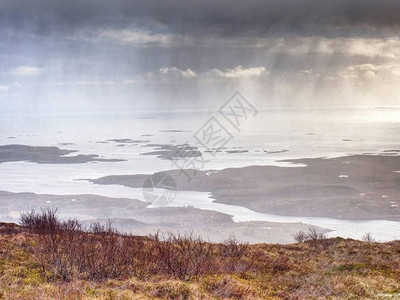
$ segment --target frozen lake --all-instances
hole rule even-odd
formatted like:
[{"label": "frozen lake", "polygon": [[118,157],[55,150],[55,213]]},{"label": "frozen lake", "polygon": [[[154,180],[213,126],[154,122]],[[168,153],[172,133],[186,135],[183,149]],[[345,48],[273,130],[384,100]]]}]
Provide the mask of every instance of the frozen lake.
[{"label": "frozen lake", "polygon": [[[95,185],[79,179],[100,177],[110,175],[137,174],[149,174],[174,168],[171,161],[158,158],[154,155],[141,155],[156,150],[151,144],[177,145],[185,143],[205,149],[193,138],[194,133],[211,117],[220,117],[216,111],[166,113],[112,112],[105,114],[58,114],[36,115],[12,114],[2,111],[0,115],[0,145],[17,144],[35,146],[56,146],[62,149],[77,150],[77,154],[96,154],[104,158],[124,159],[124,162],[95,162],[80,164],[39,164],[27,162],[9,162],[0,164],[0,190],[15,192],[30,192],[60,195],[83,194],[92,194],[110,197],[120,197],[143,200],[141,189],[133,189],[117,185]],[[331,107],[329,108],[289,109],[282,108],[259,110],[257,117],[245,121],[239,131],[224,124],[233,137],[226,146],[226,151],[219,152],[215,157],[203,152],[205,161],[203,169],[207,170],[254,165],[266,165],[289,166],[277,160],[310,157],[332,157],[365,153],[378,153],[385,150],[399,149],[400,141],[398,133],[400,122],[400,109],[354,108]],[[400,223],[385,221],[355,221],[320,218],[292,217],[271,215],[254,212],[242,207],[213,203],[207,193],[187,192],[180,191],[171,206],[192,206],[204,209],[211,209],[232,215],[235,221],[301,222],[334,230],[329,235],[357,238],[370,231],[377,239],[384,241],[400,238]],[[111,141],[113,139],[130,139],[140,141],[136,143],[127,143]]]}]

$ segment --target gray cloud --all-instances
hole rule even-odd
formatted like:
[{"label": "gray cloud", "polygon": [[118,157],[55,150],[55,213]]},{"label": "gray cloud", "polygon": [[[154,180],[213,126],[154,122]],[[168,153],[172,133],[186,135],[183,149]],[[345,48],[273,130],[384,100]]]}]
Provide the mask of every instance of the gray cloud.
[{"label": "gray cloud", "polygon": [[251,0],[244,1],[234,0],[213,1],[209,0],[169,0],[165,1],[151,0],[144,1],[136,0],[116,0],[112,1],[104,0],[91,1],[87,0],[71,0],[67,1],[51,0],[5,0],[0,3],[0,18],[2,25],[16,29],[29,31],[43,35],[59,32],[69,33],[84,28],[124,28],[132,26],[146,28],[159,32],[169,32],[184,34],[189,33],[193,35],[211,33],[221,36],[228,36],[243,33],[258,35],[263,34],[275,34],[290,33],[298,35],[308,35],[312,34],[345,36],[357,34],[382,34],[381,28],[393,29],[397,28],[400,22],[400,2],[396,0]]},{"label": "gray cloud", "polygon": [[340,101],[348,103],[365,99],[365,95],[377,102],[382,101],[382,85],[386,93],[385,98],[396,102],[397,88],[400,81],[398,63],[400,56],[400,0],[218,0],[164,0],[95,0],[0,0],[0,98],[1,104],[25,107],[60,107],[127,106],[148,105],[159,106],[173,103],[204,106],[206,102],[212,104],[230,91],[239,89],[250,97],[273,100],[277,103],[317,101]]}]

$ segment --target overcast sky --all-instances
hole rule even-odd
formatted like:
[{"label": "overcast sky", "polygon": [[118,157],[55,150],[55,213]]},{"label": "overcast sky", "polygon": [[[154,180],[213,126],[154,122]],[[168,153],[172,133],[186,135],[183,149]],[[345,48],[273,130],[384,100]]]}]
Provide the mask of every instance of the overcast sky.
[{"label": "overcast sky", "polygon": [[398,35],[400,27],[400,1],[396,0],[221,0],[173,0],[90,0],[0,0],[0,97],[1,109],[33,109],[38,111],[60,109],[127,109],[154,107],[170,108],[207,107],[224,102],[234,91],[239,91],[259,106],[300,105],[397,105],[400,88],[400,41]]}]

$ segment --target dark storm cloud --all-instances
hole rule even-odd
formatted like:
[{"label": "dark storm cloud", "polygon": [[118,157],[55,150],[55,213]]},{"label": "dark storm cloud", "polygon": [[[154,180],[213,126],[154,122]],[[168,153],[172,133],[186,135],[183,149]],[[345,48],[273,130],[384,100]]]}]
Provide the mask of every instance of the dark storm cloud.
[{"label": "dark storm cloud", "polygon": [[175,103],[201,106],[226,96],[227,91],[241,89],[254,98],[273,99],[278,103],[289,101],[333,101],[338,98],[364,101],[364,93],[371,93],[371,99],[381,99],[382,82],[386,82],[387,99],[395,99],[400,80],[400,41],[398,34],[400,27],[400,0],[194,0],[0,0],[0,100],[4,106],[48,109],[62,107],[98,107],[139,105],[154,107]]},{"label": "dark storm cloud", "polygon": [[273,33],[277,34],[281,33],[330,35],[334,29],[336,35],[344,34],[349,28],[359,28],[357,34],[363,33],[366,27],[370,35],[374,28],[380,33],[382,28],[396,28],[400,23],[400,1],[396,0],[256,0],[239,1],[235,0],[214,1],[210,0],[169,0],[165,1],[153,0],[132,0],[98,0],[94,1],[84,0],[70,0],[66,1],[50,0],[0,0],[0,23],[3,28],[10,28],[14,30],[22,30],[44,35],[54,32],[66,32],[84,28],[121,28],[133,26],[186,34],[202,34],[210,32],[221,35]]}]

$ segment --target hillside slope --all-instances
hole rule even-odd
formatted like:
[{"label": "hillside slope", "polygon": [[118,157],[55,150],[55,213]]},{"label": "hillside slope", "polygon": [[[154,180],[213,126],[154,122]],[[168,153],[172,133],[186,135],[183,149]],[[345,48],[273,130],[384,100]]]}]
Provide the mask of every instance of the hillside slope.
[{"label": "hillside slope", "polygon": [[[310,241],[289,245],[275,245],[269,244],[247,245],[241,244],[233,239],[223,244],[211,244],[204,242],[201,249],[212,249],[207,260],[217,264],[198,272],[174,273],[179,266],[171,264],[170,270],[159,267],[167,260],[165,252],[160,256],[160,249],[177,251],[185,250],[179,260],[185,264],[188,252],[194,253],[195,261],[207,252],[198,251],[199,247],[198,239],[187,236],[174,236],[166,242],[154,237],[147,238],[130,236],[131,241],[144,241],[141,245],[155,255],[141,258],[148,268],[154,262],[154,272],[138,263],[132,273],[105,273],[101,276],[90,275],[90,271],[82,269],[80,273],[72,266],[71,253],[62,251],[78,247],[72,244],[64,250],[60,250],[61,240],[56,244],[57,260],[52,261],[50,246],[46,242],[49,234],[30,230],[14,224],[1,224],[0,229],[0,299],[400,299],[400,241],[384,244],[340,239],[325,239]],[[68,266],[61,264],[66,256],[70,272],[64,278],[59,271]],[[79,232],[86,240],[91,236],[97,236],[92,233]],[[122,245],[127,237],[116,235]],[[106,257],[102,259],[98,252],[96,261],[109,261]],[[96,250],[102,247],[103,240],[99,239]],[[86,250],[82,248],[80,257],[85,257]],[[109,266],[105,262],[101,270],[106,270]],[[173,248],[163,247],[170,241]]]}]

